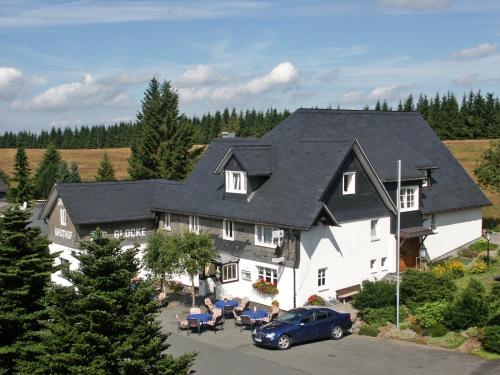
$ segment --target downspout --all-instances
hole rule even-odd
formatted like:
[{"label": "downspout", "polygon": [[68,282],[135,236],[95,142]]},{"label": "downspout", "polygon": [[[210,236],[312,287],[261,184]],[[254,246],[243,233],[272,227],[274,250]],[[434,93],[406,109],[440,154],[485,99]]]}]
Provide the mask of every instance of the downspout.
[{"label": "downspout", "polygon": [[[296,300],[296,269],[298,268],[300,261],[300,232],[298,232],[298,233],[295,237],[295,259],[293,267],[293,307],[295,308],[297,307]],[[291,234],[291,229],[290,231],[290,236]]]}]

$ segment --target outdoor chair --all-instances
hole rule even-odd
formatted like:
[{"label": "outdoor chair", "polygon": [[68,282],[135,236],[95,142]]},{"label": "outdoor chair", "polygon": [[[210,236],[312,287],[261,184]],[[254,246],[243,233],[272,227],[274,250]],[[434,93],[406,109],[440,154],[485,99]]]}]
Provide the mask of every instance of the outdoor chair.
[{"label": "outdoor chair", "polygon": [[188,321],[187,319],[181,319],[179,316],[179,314],[176,314],[177,328],[178,326],[178,333],[181,329],[184,330],[189,328]]},{"label": "outdoor chair", "polygon": [[250,330],[252,330],[255,324],[255,322],[253,319],[246,315],[240,315],[241,321],[240,332],[244,330],[242,329],[245,328],[250,327]]},{"label": "outdoor chair", "polygon": [[241,317],[238,315],[237,314],[235,310],[233,308],[232,315],[233,313],[235,328],[237,327],[235,326],[241,326]]},{"label": "outdoor chair", "polygon": [[234,307],[230,306],[228,306],[224,308],[224,316],[226,317],[233,316]]},{"label": "outdoor chair", "polygon": [[267,317],[263,319],[263,322],[266,323],[277,319],[279,315],[280,310],[278,306],[273,305],[271,312],[269,313]]},{"label": "outdoor chair", "polygon": [[201,335],[201,323],[198,319],[192,318],[188,319],[187,318],[188,324],[188,336],[192,330],[197,330],[200,335]]},{"label": "outdoor chair", "polygon": [[217,331],[217,327],[221,327],[221,330],[223,330],[224,321],[223,319],[223,315],[221,310],[216,308],[213,313],[212,320],[208,321],[207,321],[206,325],[214,329],[214,333],[218,332]]},{"label": "outdoor chair", "polygon": [[201,313],[201,309],[198,307],[193,307],[191,308],[190,309],[190,314],[199,314]]},{"label": "outdoor chair", "polygon": [[207,297],[206,299],[205,297],[204,303],[206,307],[209,312],[212,312],[214,308],[214,306],[211,300]]},{"label": "outdoor chair", "polygon": [[241,302],[239,306],[235,308],[235,310],[237,314],[241,315],[242,312],[247,309],[250,302],[248,298],[249,297],[244,297]]}]

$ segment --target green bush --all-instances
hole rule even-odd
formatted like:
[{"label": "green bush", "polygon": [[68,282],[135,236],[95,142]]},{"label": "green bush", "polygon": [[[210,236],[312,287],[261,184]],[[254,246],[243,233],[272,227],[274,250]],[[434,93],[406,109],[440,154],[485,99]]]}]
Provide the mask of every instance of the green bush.
[{"label": "green bush", "polygon": [[443,323],[446,310],[448,306],[448,302],[444,301],[439,301],[437,302],[430,302],[420,305],[415,309],[414,316],[418,323],[424,328],[428,328]]},{"label": "green bush", "polygon": [[487,263],[481,258],[479,257],[474,259],[474,260],[471,264],[469,269],[469,273],[474,274],[484,273],[488,271],[488,267]]},{"label": "green bush", "polygon": [[500,283],[496,282],[493,286],[491,293],[489,297],[489,301],[490,305],[489,304],[490,313],[488,323],[488,325],[495,325],[500,326]]},{"label": "green bush", "polygon": [[[384,325],[389,322],[392,323],[396,323],[396,306],[387,306],[389,307],[375,308],[367,308],[361,311],[360,314],[361,319],[368,324],[373,324]],[[408,315],[408,310],[403,305],[400,309],[400,321],[403,321]]]},{"label": "green bush", "polygon": [[359,331],[359,335],[361,335],[373,337],[377,337],[379,332],[379,326],[375,325],[365,325],[361,327]]},{"label": "green bush", "polygon": [[496,325],[498,326],[489,326],[485,327],[484,332],[484,337],[483,342],[485,350],[491,352],[500,354],[500,325]]},{"label": "green bush", "polygon": [[353,306],[360,310],[367,308],[377,308],[395,305],[396,301],[396,292],[394,283],[387,281],[380,281],[374,282],[368,281],[364,281],[362,285],[362,290],[354,297]]},{"label": "green bush", "polygon": [[448,305],[444,316],[445,320],[444,323],[451,329],[458,329],[462,330],[471,327],[482,327],[487,323],[489,310],[487,297],[485,295],[485,290],[481,283],[474,279],[471,279],[468,285],[454,301]]},{"label": "green bush", "polygon": [[452,279],[447,275],[439,275],[432,272],[419,271],[411,269],[408,269],[403,278],[400,287],[401,299],[404,304],[411,305],[427,302],[434,302],[444,300],[451,300],[457,288]]},{"label": "green bush", "polygon": [[[488,242],[486,239],[482,238],[473,244],[469,246],[469,249],[475,252],[480,252],[487,251],[488,247]],[[499,246],[494,243],[490,242],[489,246],[490,250],[494,250]]]},{"label": "green bush", "polygon": [[447,334],[449,331],[446,326],[440,323],[437,323],[425,329],[424,334],[433,337],[441,337]]}]

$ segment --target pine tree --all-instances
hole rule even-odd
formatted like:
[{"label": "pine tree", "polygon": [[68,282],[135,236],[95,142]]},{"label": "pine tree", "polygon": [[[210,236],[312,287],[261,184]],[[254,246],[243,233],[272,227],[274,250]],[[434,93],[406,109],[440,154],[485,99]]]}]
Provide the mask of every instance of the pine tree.
[{"label": "pine tree", "polygon": [[413,101],[413,96],[410,94],[405,102],[403,109],[403,111],[407,112],[411,112],[416,110],[415,109]]},{"label": "pine tree", "polygon": [[162,354],[169,346],[166,342],[167,335],[160,333],[160,323],[154,319],[158,308],[158,303],[150,298],[154,288],[147,282],[142,282],[138,288],[132,288],[130,282],[138,271],[138,264],[136,259],[137,249],[121,250],[119,241],[106,238],[98,229],[90,242],[81,242],[80,270],[67,272],[68,279],[73,283],[74,287],[52,287],[48,294],[47,301],[50,307],[48,319],[43,322],[44,328],[38,352],[24,362],[22,368],[25,373],[40,374],[177,374],[188,374],[194,359],[194,354],[185,354],[175,358],[168,354]]},{"label": "pine tree", "polygon": [[499,193],[500,191],[500,140],[496,140],[491,142],[490,146],[484,153],[481,161],[479,165],[475,168],[474,173],[476,176],[481,187],[485,188],[484,189]]},{"label": "pine tree", "polygon": [[381,105],[379,100],[377,100],[374,110],[377,111],[381,111]]},{"label": "pine tree", "polygon": [[79,171],[78,164],[74,161],[72,161],[70,165],[70,181],[68,182],[76,183],[80,183],[81,181],[81,177]]},{"label": "pine tree", "polygon": [[49,194],[55,182],[57,182],[60,169],[61,159],[58,150],[52,145],[49,146],[44,154],[41,162],[37,169],[34,179],[35,190],[34,191],[35,198],[45,199]]},{"label": "pine tree", "polygon": [[19,147],[16,153],[14,167],[14,179],[16,186],[11,188],[9,192],[10,200],[16,203],[29,202],[33,197],[33,187],[29,176],[30,172],[28,159],[25,151],[24,147]]},{"label": "pine tree", "polygon": [[387,112],[391,110],[390,109],[389,107],[386,99],[384,99],[381,109],[381,111]]},{"label": "pine tree", "polygon": [[59,165],[57,173],[56,182],[61,182],[63,183],[70,182],[71,178],[71,173],[69,169],[66,161],[62,160],[59,164]]},{"label": "pine tree", "polygon": [[28,227],[30,215],[28,210],[23,211],[16,205],[12,208],[8,209],[0,219],[0,359],[0,373],[12,373],[20,354],[30,350],[32,345],[29,335],[38,329],[38,322],[44,311],[41,299],[44,294],[44,288],[49,282],[52,271],[53,257],[49,254],[48,241],[40,236],[40,228]]},{"label": "pine tree", "polygon": [[104,182],[107,181],[114,181],[116,180],[113,166],[107,154],[108,153],[104,153],[99,167],[97,171],[97,175],[95,177],[96,181]]}]

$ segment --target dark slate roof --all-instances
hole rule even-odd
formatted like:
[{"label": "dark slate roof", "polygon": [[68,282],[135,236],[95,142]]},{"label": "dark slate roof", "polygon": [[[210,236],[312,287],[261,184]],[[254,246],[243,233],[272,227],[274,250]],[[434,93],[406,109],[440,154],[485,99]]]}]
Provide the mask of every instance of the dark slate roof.
[{"label": "dark slate roof", "polygon": [[234,158],[236,161],[249,176],[264,176],[269,175],[273,172],[274,166],[273,149],[272,145],[258,144],[260,145],[240,145],[232,146],[226,155],[225,159],[221,165],[217,168],[216,173],[220,173],[230,159]]},{"label": "dark slate roof", "polygon": [[89,183],[62,183],[56,184],[54,189],[62,200],[73,223],[78,224],[92,224],[108,222],[127,221],[146,219],[153,219],[154,217],[150,209],[152,193],[152,180],[138,181],[101,182]]},{"label": "dark slate roof", "polygon": [[273,146],[273,155],[276,165],[275,171],[258,189],[247,197],[225,197],[224,176],[213,174],[214,170],[232,146],[239,146],[268,144],[260,140],[235,138],[237,139],[217,139],[212,142],[184,184],[173,187],[159,182],[155,183],[155,191],[153,197],[153,209],[195,214],[282,226],[299,229],[308,229],[314,222],[323,207],[320,198],[335,173],[353,145],[354,141],[332,142],[318,142],[304,141],[276,142]]},{"label": "dark slate roof", "polygon": [[417,168],[428,165],[434,170],[432,174],[433,182],[432,186],[423,189],[422,210],[426,213],[489,205],[489,201],[468,175],[451,153],[421,116],[415,112],[390,112],[331,110],[299,109],[262,139],[268,142],[287,142],[308,139],[339,140],[358,140],[377,173],[383,181],[396,180],[396,160],[402,159],[402,177],[408,179],[425,176],[425,171]]}]

